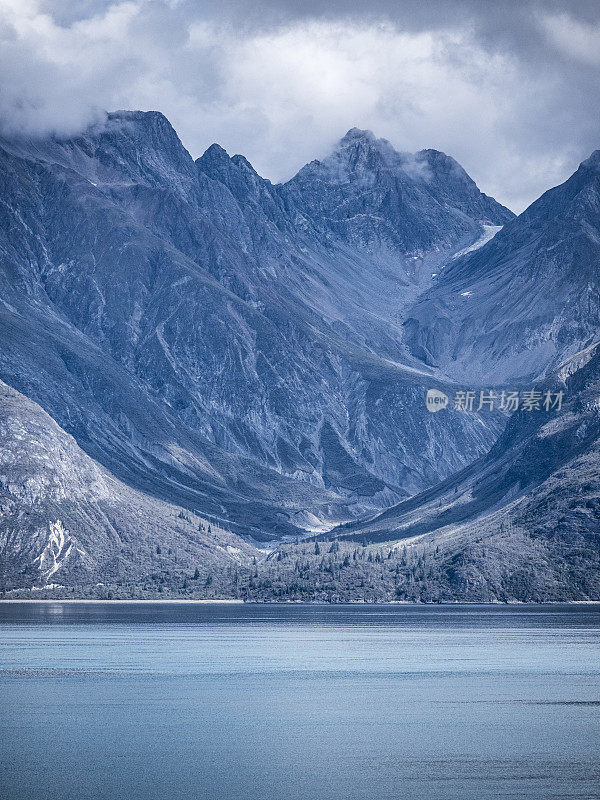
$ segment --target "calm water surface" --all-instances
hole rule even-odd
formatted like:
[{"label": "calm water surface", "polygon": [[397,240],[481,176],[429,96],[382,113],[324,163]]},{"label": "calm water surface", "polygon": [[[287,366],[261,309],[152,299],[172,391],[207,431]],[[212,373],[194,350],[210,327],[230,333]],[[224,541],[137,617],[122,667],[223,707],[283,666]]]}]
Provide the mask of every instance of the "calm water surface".
[{"label": "calm water surface", "polygon": [[600,798],[600,605],[503,607],[323,606],[72,603],[0,604],[0,796],[9,800],[313,800],[472,800]]}]

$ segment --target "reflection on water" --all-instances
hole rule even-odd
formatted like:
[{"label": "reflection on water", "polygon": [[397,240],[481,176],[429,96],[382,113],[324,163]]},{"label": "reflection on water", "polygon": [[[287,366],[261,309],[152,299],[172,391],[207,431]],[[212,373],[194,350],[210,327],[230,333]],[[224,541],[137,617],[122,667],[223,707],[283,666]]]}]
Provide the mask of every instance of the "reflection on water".
[{"label": "reflection on water", "polygon": [[600,798],[600,606],[343,606],[55,603],[0,604],[0,796],[8,798],[183,800],[189,798],[223,800],[382,800],[419,797],[423,800],[487,800],[491,798]]}]

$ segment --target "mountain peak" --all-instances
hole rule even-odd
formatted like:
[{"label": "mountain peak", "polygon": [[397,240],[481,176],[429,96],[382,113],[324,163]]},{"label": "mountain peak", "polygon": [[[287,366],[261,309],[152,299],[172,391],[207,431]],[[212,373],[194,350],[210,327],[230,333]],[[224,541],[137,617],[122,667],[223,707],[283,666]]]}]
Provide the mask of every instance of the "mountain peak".
[{"label": "mountain peak", "polygon": [[597,149],[585,160],[581,163],[581,166],[591,169],[600,170],[600,149]]},{"label": "mountain peak", "polygon": [[456,160],[442,151],[432,148],[428,148],[419,151],[416,155],[417,159],[425,160],[431,164],[443,165],[447,167],[455,166],[462,171],[465,171],[463,169]]},{"label": "mountain peak", "polygon": [[118,109],[107,114],[108,119],[135,121],[155,121],[161,124],[171,125],[163,113],[158,111],[146,111],[136,110]]},{"label": "mountain peak", "polygon": [[372,131],[353,127],[342,138],[339,142],[336,152],[340,153],[375,154],[389,158],[397,158],[399,154],[387,139],[377,137]]},{"label": "mountain peak", "polygon": [[238,167],[244,169],[249,172],[263,180],[266,179],[261,178],[246,157],[240,154],[236,154],[231,159],[234,164]]},{"label": "mountain peak", "polygon": [[230,179],[244,181],[249,180],[254,182],[269,183],[261,178],[251,164],[244,156],[237,154],[230,157],[226,150],[214,142],[196,162],[197,167],[204,172],[228,183]]},{"label": "mountain peak", "polygon": [[342,145],[358,141],[373,142],[378,140],[372,131],[365,129],[360,129],[356,127],[353,127],[344,135],[340,141]]},{"label": "mountain peak", "polygon": [[107,114],[105,122],[92,126],[92,128],[113,127],[117,126],[121,123],[130,125],[145,132],[152,132],[177,138],[177,134],[169,121],[161,112],[155,111],[123,110],[118,110]]},{"label": "mountain peak", "polygon": [[474,185],[474,182],[462,166],[453,158],[442,151],[430,148],[419,151],[415,156],[415,162],[427,167],[430,172],[432,177],[437,181],[467,182]]},{"label": "mountain peak", "polygon": [[377,174],[387,171],[397,163],[401,156],[386,139],[378,138],[371,130],[365,130],[354,127],[349,130],[339,141],[333,152],[319,163],[327,169],[332,169],[334,173],[347,170],[358,175]]},{"label": "mountain peak", "polygon": [[131,161],[130,167],[143,162],[143,170],[148,177],[149,171],[155,171],[163,177],[165,168],[173,177],[177,171],[191,173],[193,169],[193,161],[170,122],[160,111],[119,110],[108,114],[105,122],[91,127],[82,135],[82,139],[92,138],[108,149],[114,149],[116,157],[115,164],[121,164],[122,154],[117,156],[125,147]]},{"label": "mountain peak", "polygon": [[201,157],[196,160],[196,164],[223,164],[230,161],[230,157],[225,149],[216,143],[212,143],[205,151]]}]

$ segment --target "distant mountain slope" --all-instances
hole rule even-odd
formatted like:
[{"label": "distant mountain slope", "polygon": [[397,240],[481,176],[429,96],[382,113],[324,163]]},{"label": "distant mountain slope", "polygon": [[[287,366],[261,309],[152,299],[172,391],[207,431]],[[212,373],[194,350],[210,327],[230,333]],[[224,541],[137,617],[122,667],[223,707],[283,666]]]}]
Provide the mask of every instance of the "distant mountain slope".
[{"label": "distant mountain slope", "polygon": [[[444,597],[479,596],[483,599],[510,597],[521,599],[584,599],[600,595],[600,351],[595,346],[563,366],[561,373],[567,383],[553,380],[552,391],[565,391],[565,402],[560,411],[522,411],[512,416],[505,431],[486,455],[437,486],[374,517],[335,529],[331,534],[348,540],[395,543],[425,553],[431,578],[425,590]],[[515,580],[522,581],[516,593]]]},{"label": "distant mountain slope", "polygon": [[242,156],[230,157],[215,145],[194,163],[165,118],[158,113],[119,112],[72,140],[4,141],[0,150],[0,377],[37,402],[94,458],[121,480],[156,497],[220,519],[246,535],[266,539],[293,536],[384,507],[439,480],[483,452],[497,433],[498,425],[428,415],[423,405],[423,383],[444,380],[410,354],[402,341],[403,312],[427,283],[431,263],[473,243],[482,233],[482,221],[503,223],[511,214],[479,191],[451,159],[431,151],[408,159],[368,133],[351,132],[332,158],[352,171],[327,180],[333,223],[325,221],[306,172],[280,187],[261,179]]},{"label": "distant mountain slope", "polygon": [[82,451],[71,436],[67,435],[37,404],[0,382],[0,584],[3,589],[22,588],[52,584],[142,583],[154,572],[156,581],[160,575],[178,569],[220,569],[248,563],[259,552],[243,540],[178,507],[161,502],[116,480]]},{"label": "distant mountain slope", "polygon": [[424,294],[407,314],[407,340],[413,354],[431,365],[436,365],[456,379],[496,384],[510,381],[531,379],[546,374],[567,357],[597,341],[600,328],[600,151],[595,151],[565,183],[548,191],[515,220],[509,222],[485,247],[447,264],[435,285]]}]

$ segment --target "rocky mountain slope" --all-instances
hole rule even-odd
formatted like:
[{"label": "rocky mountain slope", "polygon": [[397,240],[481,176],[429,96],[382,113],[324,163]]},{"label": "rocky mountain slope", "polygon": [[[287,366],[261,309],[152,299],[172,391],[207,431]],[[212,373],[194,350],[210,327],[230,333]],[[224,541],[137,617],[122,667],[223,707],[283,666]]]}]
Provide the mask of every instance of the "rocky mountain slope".
[{"label": "rocky mountain slope", "polygon": [[481,231],[481,224],[503,225],[515,216],[491,198],[481,193],[473,181],[455,160],[438,151],[426,149],[415,154],[399,153],[385,139],[378,139],[370,132],[354,128],[341,139],[337,150],[324,160],[311,162],[284,186],[284,193],[313,223],[319,230],[350,243],[368,247],[382,246],[408,258],[407,270],[416,268],[410,262],[441,251],[452,251],[460,239],[475,241]]},{"label": "rocky mountain slope", "polygon": [[[351,129],[328,158],[310,163],[284,185],[274,185],[259,176],[245,158],[213,145],[194,162],[162,114],[119,111],[75,138],[0,141],[0,506],[0,586],[10,590],[53,583],[85,593],[301,599],[547,600],[598,597],[599,484],[598,401],[600,391],[598,275],[600,231],[600,162],[594,153],[565,184],[546,193],[518,218],[484,194],[453,159],[434,150],[403,154],[365,130]],[[452,397],[458,389],[533,387],[566,392],[561,411],[505,413],[428,412],[425,391],[434,387]],[[256,542],[285,542],[267,557]],[[297,542],[310,533],[322,541]]]},{"label": "rocky mountain slope", "polygon": [[412,353],[456,379],[496,385],[516,381],[525,382],[547,374],[569,356],[600,340],[600,151],[595,151],[565,183],[548,191],[517,218],[511,221],[484,247],[447,263],[433,287],[424,294],[407,314],[405,325]]},{"label": "rocky mountain slope", "polygon": [[[562,408],[546,411],[541,400],[539,410],[524,410],[512,415],[505,430],[487,454],[437,486],[366,521],[348,524],[331,533],[348,541],[388,543],[425,555],[429,580],[420,589],[438,596],[489,599],[587,599],[600,597],[600,350],[595,346],[569,360],[549,382],[540,387],[540,392],[565,392]],[[439,414],[465,413],[445,409]]]},{"label": "rocky mountain slope", "polygon": [[502,224],[512,214],[482,194],[452,160],[430,151],[407,158],[366,132],[351,131],[329,161],[306,169],[327,171],[328,214],[319,206],[323,180],[303,172],[281,187],[259,177],[246,160],[214,146],[194,163],[165,118],[158,113],[118,112],[80,136],[69,140],[6,140],[0,149],[1,240],[0,245],[0,377],[43,407],[92,457],[133,488],[218,519],[255,540],[292,536],[385,506],[441,479],[486,449],[498,428],[458,418],[448,427],[425,412],[421,389],[433,371],[413,358],[402,341],[403,310],[420,292],[431,263],[472,243],[482,233],[482,221]]},{"label": "rocky mountain slope", "polygon": [[156,587],[173,568],[202,571],[204,577],[209,570],[248,564],[259,552],[242,539],[181,508],[161,502],[122,483],[86,455],[71,436],[67,435],[38,405],[0,381],[0,585],[4,589],[35,587],[56,584],[74,586],[148,580]]}]

